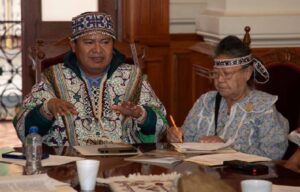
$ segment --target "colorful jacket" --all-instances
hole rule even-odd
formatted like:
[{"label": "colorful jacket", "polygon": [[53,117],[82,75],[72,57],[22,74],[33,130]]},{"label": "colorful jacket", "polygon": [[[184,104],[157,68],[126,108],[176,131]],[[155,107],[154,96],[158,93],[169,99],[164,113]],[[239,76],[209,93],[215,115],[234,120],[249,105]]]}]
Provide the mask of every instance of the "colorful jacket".
[{"label": "colorful jacket", "polygon": [[[156,142],[165,130],[165,108],[156,96],[150,85],[144,77],[138,67],[134,65],[124,64],[124,56],[115,49],[113,58],[108,71],[101,81],[100,87],[98,111],[96,112],[88,92],[86,79],[82,78],[75,54],[71,52],[67,54],[63,63],[52,66],[43,72],[41,81],[33,86],[31,93],[24,98],[23,107],[17,116],[15,125],[19,137],[23,142],[30,126],[34,125],[38,126],[44,143],[51,146],[68,144],[73,145],[83,145],[98,144],[108,142],[139,143],[152,142]],[[68,101],[74,105],[79,113],[76,115],[69,115],[52,120],[48,120],[40,113],[39,109],[43,103],[53,97],[57,97]],[[119,104],[122,100],[130,101],[135,103],[144,107],[147,113],[147,117],[143,125],[139,125],[136,119],[126,117],[110,109],[113,104]]]}]

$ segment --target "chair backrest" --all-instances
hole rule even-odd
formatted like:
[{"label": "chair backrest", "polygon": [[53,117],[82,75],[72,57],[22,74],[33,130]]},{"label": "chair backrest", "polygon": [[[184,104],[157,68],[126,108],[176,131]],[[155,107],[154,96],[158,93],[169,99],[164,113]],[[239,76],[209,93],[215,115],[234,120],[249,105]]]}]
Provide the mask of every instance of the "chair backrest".
[{"label": "chair backrest", "polygon": [[[31,60],[33,65],[33,69],[35,70],[35,81],[38,82],[40,81],[42,71],[47,68],[51,66],[56,64],[61,63],[64,61],[64,57],[66,54],[70,49],[68,37],[63,39],[55,42],[46,42],[42,40],[38,40],[35,46],[30,47],[29,50],[29,56]],[[125,62],[129,64],[133,64],[134,62],[129,44],[120,42],[115,42],[113,47],[119,50],[124,54],[126,58]],[[144,45],[138,44],[137,43],[136,48],[137,56],[141,65],[142,70],[143,68],[143,61],[145,57],[146,53],[146,48]]]},{"label": "chair backrest", "polygon": [[[278,96],[278,100],[276,103],[276,108],[282,115],[288,119],[290,128],[289,132],[293,131],[300,126],[300,88],[299,90],[300,82],[300,65],[297,66],[297,62],[293,62],[290,58],[293,58],[300,62],[300,56],[295,55],[292,57],[286,57],[286,60],[282,60],[278,59],[280,57],[274,57],[274,55],[282,54],[285,50],[279,49],[271,54],[260,57],[267,62],[266,68],[268,69],[270,76],[270,80],[265,84],[255,86],[258,89],[269,93]],[[283,158],[286,159],[290,157],[298,147],[294,144],[289,141],[289,146]],[[270,58],[277,58],[276,60],[270,61]]]}]

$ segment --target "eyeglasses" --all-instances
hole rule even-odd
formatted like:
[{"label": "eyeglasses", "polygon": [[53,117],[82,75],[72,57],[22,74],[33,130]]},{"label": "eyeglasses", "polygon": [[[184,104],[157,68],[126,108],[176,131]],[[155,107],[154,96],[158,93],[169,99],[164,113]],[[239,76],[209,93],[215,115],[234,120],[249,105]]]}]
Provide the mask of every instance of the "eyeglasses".
[{"label": "eyeglasses", "polygon": [[217,71],[215,70],[211,71],[209,75],[210,78],[213,79],[219,79],[217,78],[222,77],[226,80],[230,80],[233,76],[235,74],[240,71],[244,69],[245,68],[240,68],[240,69],[233,71],[225,71],[221,69]]}]

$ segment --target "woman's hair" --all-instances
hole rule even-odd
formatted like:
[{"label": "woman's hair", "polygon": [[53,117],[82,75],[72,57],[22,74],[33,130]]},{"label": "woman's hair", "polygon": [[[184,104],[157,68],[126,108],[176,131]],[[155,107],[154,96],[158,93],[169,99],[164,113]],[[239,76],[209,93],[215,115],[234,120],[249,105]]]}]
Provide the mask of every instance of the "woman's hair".
[{"label": "woman's hair", "polygon": [[[251,52],[250,48],[241,41],[238,37],[230,35],[222,39],[218,44],[215,50],[215,57],[222,55],[226,55],[232,57],[232,58],[243,57],[248,55],[252,53]],[[249,87],[253,87],[254,85],[254,74],[253,72],[250,78],[247,82],[247,83]],[[247,68],[250,66],[252,66],[252,62],[248,64],[241,67],[244,69]]]},{"label": "woman's hair", "polygon": [[250,48],[241,41],[238,37],[234,36],[228,36],[226,37],[220,41],[215,50],[215,56],[218,56],[223,54],[234,58],[237,57],[241,57],[249,55],[251,52]]}]

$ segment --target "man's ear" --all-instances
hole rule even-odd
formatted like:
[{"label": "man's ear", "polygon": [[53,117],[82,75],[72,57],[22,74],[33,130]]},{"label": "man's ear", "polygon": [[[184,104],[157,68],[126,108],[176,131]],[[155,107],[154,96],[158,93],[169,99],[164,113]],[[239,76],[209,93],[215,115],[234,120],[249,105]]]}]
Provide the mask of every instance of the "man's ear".
[{"label": "man's ear", "polygon": [[71,39],[69,43],[72,50],[72,52],[76,53],[75,52],[75,41],[74,40],[72,41]]}]

